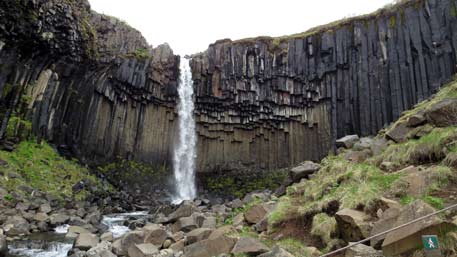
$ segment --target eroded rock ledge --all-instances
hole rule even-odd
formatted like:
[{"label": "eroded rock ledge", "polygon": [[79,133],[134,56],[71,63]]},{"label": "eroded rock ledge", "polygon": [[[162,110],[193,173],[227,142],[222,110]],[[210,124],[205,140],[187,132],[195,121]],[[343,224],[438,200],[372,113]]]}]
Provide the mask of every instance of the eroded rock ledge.
[{"label": "eroded rock ledge", "polygon": [[56,145],[87,161],[103,162],[118,157],[138,160],[160,165],[167,162],[170,154],[174,129],[174,108],[176,100],[179,70],[179,57],[175,56],[168,45],[162,45],[152,49],[137,30],[114,18],[98,14],[90,10],[89,3],[85,0],[36,0],[32,1],[16,0],[7,0],[0,2],[0,136],[4,141],[16,140],[25,134],[23,131],[30,130],[39,137],[44,137]]},{"label": "eroded rock ledge", "polygon": [[414,0],[365,16],[344,21],[309,32],[281,38],[262,37],[237,41],[223,40],[214,43],[203,53],[195,55],[192,62],[193,76],[195,80],[199,142],[199,167],[204,171],[240,163],[270,169],[294,164],[305,159],[318,159],[327,154],[336,138],[349,134],[371,135],[399,117],[401,113],[437,91],[442,84],[449,80],[456,70],[457,28],[457,0]]}]

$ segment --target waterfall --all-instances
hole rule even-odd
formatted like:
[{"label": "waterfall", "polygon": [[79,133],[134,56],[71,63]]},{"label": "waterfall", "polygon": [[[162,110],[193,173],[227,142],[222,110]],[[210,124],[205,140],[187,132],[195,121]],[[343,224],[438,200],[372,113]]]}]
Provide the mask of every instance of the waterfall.
[{"label": "waterfall", "polygon": [[193,96],[193,85],[192,76],[189,64],[189,60],[185,58],[181,58],[180,65],[180,83],[178,89],[179,96],[178,113],[178,141],[174,153],[174,163],[175,195],[173,201],[175,203],[179,203],[185,200],[191,200],[196,197],[195,164],[196,153],[195,152],[196,140],[195,123],[193,113],[194,109]]}]

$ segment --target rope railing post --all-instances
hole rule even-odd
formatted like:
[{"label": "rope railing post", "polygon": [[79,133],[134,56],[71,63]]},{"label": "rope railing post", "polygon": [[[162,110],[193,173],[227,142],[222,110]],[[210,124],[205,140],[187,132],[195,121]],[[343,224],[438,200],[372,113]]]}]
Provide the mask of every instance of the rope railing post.
[{"label": "rope railing post", "polygon": [[326,254],[319,256],[322,257],[328,257],[340,252],[344,251],[350,248],[355,246],[366,242],[371,240],[372,239],[385,235],[389,233],[400,229],[415,223],[429,218],[445,211],[453,209],[457,207],[457,204],[455,204],[440,210],[432,213],[416,219],[409,222],[396,227],[390,229],[367,238],[349,245]]}]

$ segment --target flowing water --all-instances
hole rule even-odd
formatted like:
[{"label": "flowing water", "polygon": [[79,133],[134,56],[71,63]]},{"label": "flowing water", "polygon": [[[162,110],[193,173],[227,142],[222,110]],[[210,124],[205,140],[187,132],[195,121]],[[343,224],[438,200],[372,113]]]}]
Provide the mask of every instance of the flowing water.
[{"label": "flowing water", "polygon": [[65,239],[65,234],[51,233],[40,233],[31,235],[28,239],[22,240],[18,240],[8,243],[8,252],[7,257],[66,257],[68,253],[72,248],[73,242]]},{"label": "flowing water", "polygon": [[131,218],[135,218],[136,219],[141,218],[145,218],[148,216],[148,212],[134,212],[132,213],[112,214],[103,216],[103,218],[101,222],[102,224],[108,227],[108,231],[112,232],[114,238],[118,238],[131,230],[126,226],[124,224],[125,221]]},{"label": "flowing water", "polygon": [[196,154],[195,150],[197,139],[195,129],[195,122],[193,114],[194,108],[193,95],[194,91],[191,70],[189,64],[189,60],[185,58],[181,58],[180,73],[180,83],[178,88],[179,98],[178,113],[179,133],[177,145],[176,144],[174,155],[174,166],[175,190],[174,203],[178,204],[184,200],[193,200],[196,196],[195,169],[195,164]]},{"label": "flowing water", "polygon": [[[65,235],[68,231],[70,225],[62,225],[54,229],[54,232],[32,234],[29,238],[22,240],[16,240],[8,244],[8,252],[7,257],[66,257],[68,253],[72,248],[73,244],[72,240],[65,239]],[[118,238],[131,230],[128,227],[124,225],[124,222],[130,219],[139,219],[149,217],[148,212],[135,212],[131,213],[112,214],[103,216],[101,223],[105,225],[108,229],[108,231],[112,232],[114,238]]]}]

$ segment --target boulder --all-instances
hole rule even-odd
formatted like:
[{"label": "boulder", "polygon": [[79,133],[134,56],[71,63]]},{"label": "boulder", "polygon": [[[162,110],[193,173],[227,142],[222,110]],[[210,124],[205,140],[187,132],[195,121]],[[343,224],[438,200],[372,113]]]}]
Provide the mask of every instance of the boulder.
[{"label": "boulder", "polygon": [[45,213],[40,213],[42,212],[35,214],[33,218],[34,221],[41,222],[45,222],[49,221],[49,216]]},{"label": "boulder", "polygon": [[375,139],[368,137],[364,137],[359,140],[361,141],[356,142],[354,145],[353,149],[357,151],[362,151],[367,149],[371,149],[372,144],[373,146],[374,140]]},{"label": "boulder", "polygon": [[106,232],[102,234],[100,238],[101,240],[102,241],[113,242],[114,238],[114,236],[112,232]]},{"label": "boulder", "polygon": [[187,239],[187,244],[193,244],[193,243],[207,239],[211,234],[213,231],[212,229],[204,228],[200,228],[193,230],[186,235]]},{"label": "boulder", "polygon": [[386,132],[386,137],[391,140],[397,143],[401,143],[406,141],[407,140],[407,136],[411,128],[408,127],[406,122],[400,122],[396,124]]},{"label": "boulder", "polygon": [[[445,224],[443,220],[436,216],[433,216],[429,218],[412,224],[395,231],[388,233],[382,245],[382,249],[385,256],[395,256],[404,254],[418,248],[422,245],[421,235],[435,234],[439,234],[439,232],[447,226],[449,230],[449,224]],[[399,226],[406,223],[434,212],[435,210],[430,206],[421,200],[417,200],[412,203],[400,209],[398,217],[393,225],[393,227]]]},{"label": "boulder", "polygon": [[127,233],[120,239],[116,240],[113,244],[113,251],[116,255],[120,255],[122,256],[127,254],[130,247],[136,244],[140,244],[144,243],[145,235],[143,231],[132,231]]},{"label": "boulder", "polygon": [[156,254],[160,252],[159,251],[158,247],[152,244],[148,243],[143,243],[145,244],[135,244],[129,247],[128,250],[128,256],[131,257],[152,257]]},{"label": "boulder", "polygon": [[159,246],[161,246],[163,243],[167,238],[169,236],[168,233],[163,227],[156,224],[147,224],[142,230],[144,231],[146,236],[144,242],[146,243],[150,243]]},{"label": "boulder", "polygon": [[76,248],[80,250],[86,251],[94,247],[99,243],[99,239],[96,235],[89,233],[82,233],[77,236],[75,241],[74,244],[74,248]]},{"label": "boulder", "polygon": [[424,117],[424,113],[420,112],[412,115],[407,119],[407,126],[410,127],[416,127],[422,125],[427,122],[425,115]]},{"label": "boulder", "polygon": [[29,223],[22,217],[18,215],[14,215],[16,216],[11,216],[7,218],[3,225],[3,227],[4,231],[7,236],[12,236],[25,235],[29,234],[29,232],[31,228]]},{"label": "boulder", "polygon": [[388,147],[389,143],[384,137],[379,137],[381,138],[374,138],[372,143],[370,147],[370,149],[373,155],[375,155],[375,156],[380,154]]},{"label": "boulder", "polygon": [[233,226],[238,227],[238,226],[242,226],[243,225],[245,220],[244,215],[243,213],[241,213],[237,214],[234,218],[233,216]]},{"label": "boulder", "polygon": [[105,241],[98,244],[87,251],[85,256],[88,257],[117,257],[111,251],[111,247],[110,243]]},{"label": "boulder", "polygon": [[185,217],[189,217],[197,210],[195,206],[190,202],[186,201],[184,201],[176,210],[167,217],[163,223],[171,223],[175,222],[179,219]]},{"label": "boulder", "polygon": [[206,228],[215,229],[216,227],[216,217],[205,217],[201,226],[202,228]]},{"label": "boulder", "polygon": [[315,247],[305,247],[305,252],[309,253],[308,254],[307,256],[314,257],[318,257],[322,255],[322,253]]},{"label": "boulder", "polygon": [[315,173],[320,170],[320,165],[315,163],[311,161],[306,161],[299,165],[300,166],[295,167],[290,170],[290,176],[294,182],[299,182],[301,179],[306,178],[310,175]]},{"label": "boulder", "polygon": [[266,216],[267,212],[263,205],[259,204],[252,206],[244,215],[246,221],[251,224],[255,224],[259,222]]},{"label": "boulder", "polygon": [[338,225],[339,230],[343,239],[348,242],[352,242],[361,240],[368,237],[370,233],[372,224],[370,222],[371,217],[363,212],[358,211],[349,209],[344,209],[337,212],[335,217]]},{"label": "boulder", "polygon": [[254,229],[259,233],[264,232],[268,230],[268,216],[265,216],[262,220],[254,225]]},{"label": "boulder", "polygon": [[360,163],[364,161],[369,158],[371,153],[370,152],[369,150],[357,151],[349,150],[344,154],[344,158],[348,161],[349,161],[353,163]]},{"label": "boulder", "polygon": [[2,235],[0,235],[0,257],[5,257],[8,251],[8,247],[7,243],[6,236]]},{"label": "boulder", "polygon": [[88,230],[82,227],[78,226],[70,226],[66,235],[65,236],[66,239],[75,239],[81,234],[88,234],[92,233]]},{"label": "boulder", "polygon": [[52,211],[52,209],[49,203],[45,203],[45,204],[40,205],[39,209],[39,213],[40,212],[48,214]]},{"label": "boulder", "polygon": [[183,251],[183,250],[185,246],[185,242],[184,240],[180,240],[175,243],[171,244],[169,248],[175,252]]},{"label": "boulder", "polygon": [[240,238],[235,245],[232,251],[233,254],[242,254],[253,255],[257,255],[268,252],[269,248],[255,238]]},{"label": "boulder", "polygon": [[173,243],[173,240],[169,239],[167,239],[163,242],[162,246],[164,249],[168,249]]},{"label": "boulder", "polygon": [[380,251],[378,251],[371,247],[363,244],[358,244],[346,250],[345,255],[345,257],[365,257],[382,256],[382,252]]},{"label": "boulder", "polygon": [[208,239],[216,239],[223,236],[231,233],[235,233],[236,231],[236,230],[233,226],[227,225],[228,226],[223,226],[218,228],[211,233]]},{"label": "boulder", "polygon": [[19,202],[15,205],[17,206],[15,207],[17,210],[25,212],[25,211],[29,210],[30,206],[30,203],[26,202]]},{"label": "boulder", "polygon": [[179,232],[177,231],[189,232],[197,228],[198,228],[198,226],[194,218],[192,217],[184,217],[179,219],[175,222],[172,227],[172,232]]},{"label": "boulder", "polygon": [[336,147],[343,147],[349,149],[353,147],[355,143],[359,140],[359,136],[357,135],[350,135],[346,136],[337,140],[336,141]]},{"label": "boulder", "polygon": [[257,256],[260,257],[293,257],[295,256],[285,250],[279,247],[280,246],[275,246],[271,251]]},{"label": "boulder", "polygon": [[[379,220],[374,223],[372,230],[370,233],[370,237],[393,228],[400,213],[400,207],[394,207],[388,209],[382,213],[382,215]],[[384,236],[379,236],[375,238],[371,239],[370,244],[371,246],[377,248],[375,249],[380,249],[383,241],[385,239],[386,235],[382,235]]]},{"label": "boulder", "polygon": [[50,224],[54,226],[57,226],[65,224],[70,220],[70,217],[68,215],[60,213],[55,213],[57,214],[52,214],[50,217]]},{"label": "boulder", "polygon": [[236,239],[224,236],[222,236],[215,239],[209,239],[197,242],[188,246],[184,247],[184,256],[189,257],[208,257],[217,256],[221,254],[229,254],[232,250],[236,242]]},{"label": "boulder", "polygon": [[436,126],[441,127],[453,126],[457,125],[457,99],[445,99],[437,103],[426,109],[425,114],[427,121],[432,124]]}]

